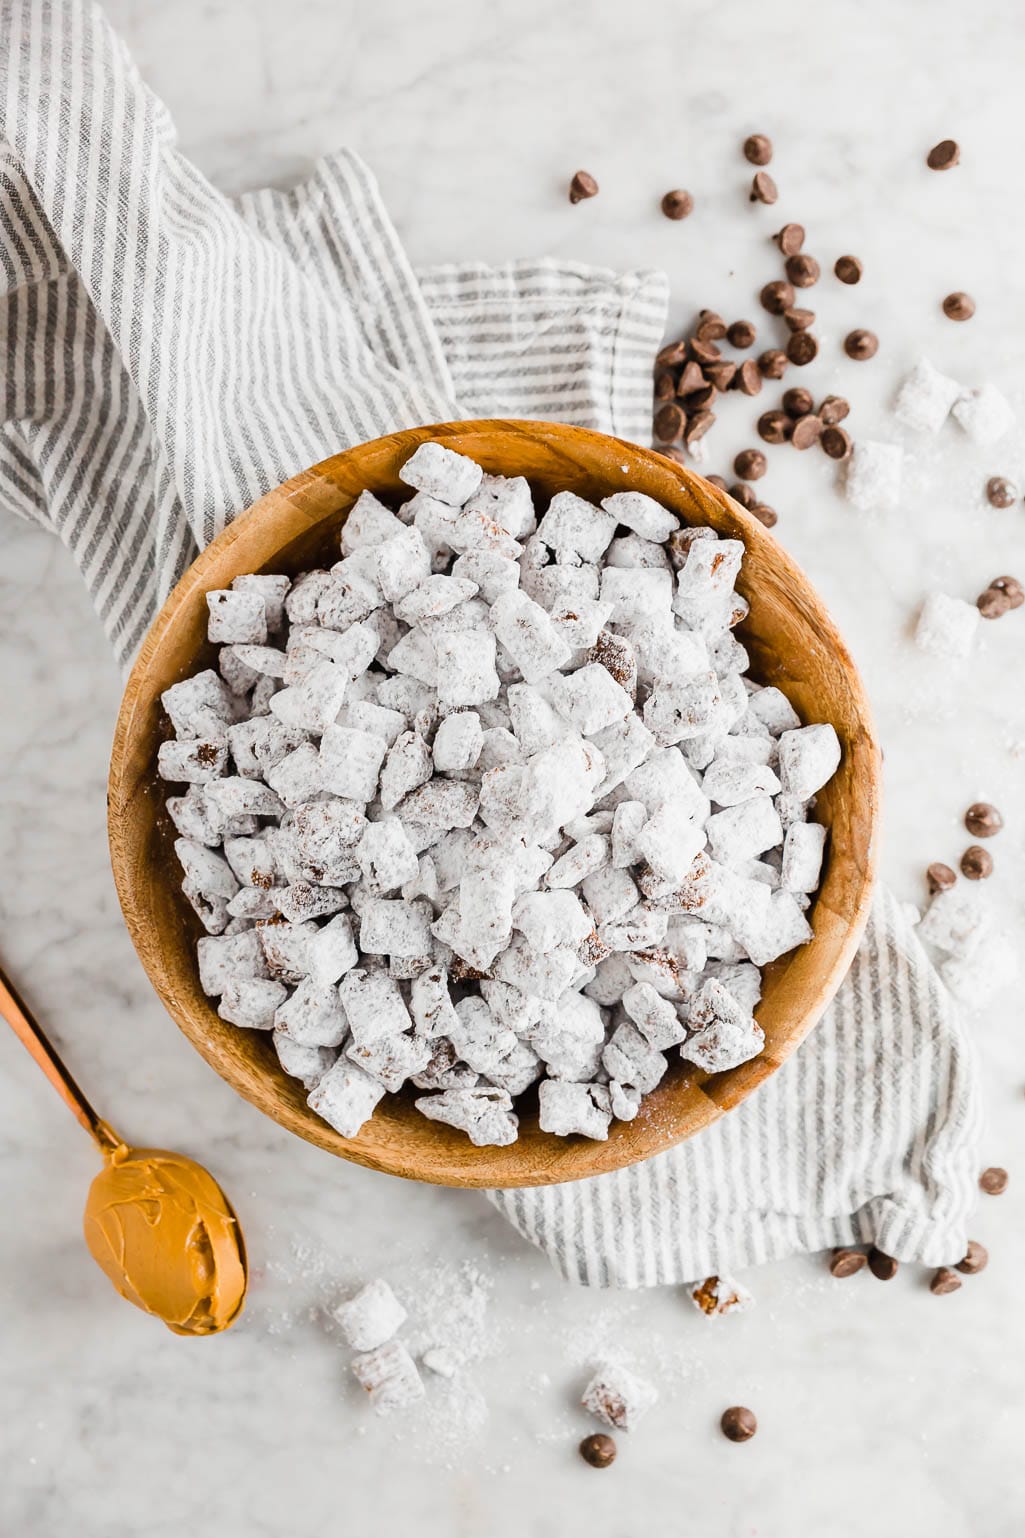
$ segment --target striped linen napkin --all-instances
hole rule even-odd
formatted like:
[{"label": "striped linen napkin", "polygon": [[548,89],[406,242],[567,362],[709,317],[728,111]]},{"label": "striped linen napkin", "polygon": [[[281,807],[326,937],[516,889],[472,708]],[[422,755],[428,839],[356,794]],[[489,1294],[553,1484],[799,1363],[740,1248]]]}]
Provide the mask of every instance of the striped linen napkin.
[{"label": "striped linen napkin", "polygon": [[[57,533],[78,565],[121,664],[129,663],[156,608],[195,555],[238,512],[288,476],[343,447],[416,423],[486,415],[562,420],[643,442],[649,437],[652,360],[666,322],[666,278],[654,272],[614,273],[548,260],[412,271],[365,165],[344,151],[323,160],[300,188],[225,199],[176,150],[173,126],[97,8],[76,0],[0,0],[0,326],[8,342],[0,439],[0,505]],[[898,1259],[945,1263],[963,1255],[974,1186],[977,1097],[972,1059],[954,1008],[897,904],[881,893],[855,965],[823,1021],[798,1053],[750,1101],[685,1145],[623,1172],[555,1188],[491,1192],[495,1206],[569,1278],[597,1285],[665,1284],[839,1242],[873,1241]]]}]

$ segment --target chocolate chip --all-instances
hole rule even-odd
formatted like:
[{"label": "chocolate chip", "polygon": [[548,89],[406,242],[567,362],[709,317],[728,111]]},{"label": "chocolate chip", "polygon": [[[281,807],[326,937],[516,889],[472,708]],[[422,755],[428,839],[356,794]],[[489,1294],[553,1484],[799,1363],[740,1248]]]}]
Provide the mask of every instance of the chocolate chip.
[{"label": "chocolate chip", "polygon": [[956,874],[949,866],[942,862],[933,862],[927,867],[926,876],[929,891],[931,895],[948,890],[956,884]]},{"label": "chocolate chip", "polygon": [[1025,589],[1016,577],[1004,575],[993,579],[989,585],[991,589],[1004,593],[1007,597],[1011,608],[1016,610],[1025,600]]},{"label": "chocolate chip", "polygon": [[688,447],[702,438],[714,424],[716,418],[714,413],[709,410],[700,410],[688,419],[683,435],[684,441]]},{"label": "chocolate chip", "polygon": [[946,139],[935,145],[928,153],[926,163],[930,169],[941,171],[951,168],[959,163],[960,152],[958,143],[951,139]]},{"label": "chocolate chip", "polygon": [[850,406],[847,400],[841,397],[830,395],[825,398],[819,408],[818,414],[825,425],[832,426],[846,419],[850,411]]},{"label": "chocolate chip", "polygon": [[808,253],[794,253],[786,258],[785,269],[787,277],[794,286],[800,288],[810,287],[818,281],[821,274],[820,266],[817,260]]},{"label": "chocolate chip", "polygon": [[997,508],[1006,509],[1013,505],[1018,498],[1017,489],[1011,481],[1003,477],[991,477],[987,483],[986,494],[990,504]]},{"label": "chocolate chip", "polygon": [[706,382],[702,388],[689,394],[686,401],[685,408],[689,415],[693,415],[712,406],[717,398],[718,390],[712,382]]},{"label": "chocolate chip", "polygon": [[989,803],[978,802],[971,805],[965,814],[964,820],[967,830],[974,836],[980,838],[989,838],[1000,832],[1004,825],[1003,817],[997,808]]},{"label": "chocolate chip", "polygon": [[977,607],[982,617],[986,619],[995,619],[1001,617],[1010,611],[1011,607],[1010,601],[1005,594],[997,589],[990,587],[980,594],[976,601]]},{"label": "chocolate chip", "polygon": [[664,443],[675,442],[682,434],[687,422],[684,411],[676,403],[665,403],[654,416],[654,428],[657,439]]},{"label": "chocolate chip", "polygon": [[684,367],[676,388],[676,395],[684,397],[704,388],[707,382],[704,372],[700,364],[693,360],[688,360]]},{"label": "chocolate chip", "polygon": [[747,510],[751,512],[758,502],[757,495],[749,486],[740,482],[729,488],[729,495]]},{"label": "chocolate chip", "polygon": [[949,319],[960,322],[966,321],[974,315],[976,307],[973,299],[966,293],[962,291],[956,291],[947,295],[942,302],[943,312]]},{"label": "chocolate chip", "polygon": [[732,385],[741,392],[749,396],[753,396],[761,392],[762,384],[762,377],[758,365],[752,360],[748,359],[740,364]]},{"label": "chocolate chip", "polygon": [[813,446],[821,436],[823,431],[823,426],[820,419],[812,413],[799,418],[795,424],[790,438],[794,448],[803,451]]},{"label": "chocolate chip", "polygon": [[812,362],[818,353],[818,343],[810,331],[802,330],[793,334],[789,339],[786,350],[788,360],[797,366],[803,366]]},{"label": "chocolate chip", "polygon": [[725,392],[734,381],[739,366],[733,361],[724,359],[706,366],[703,372],[706,380],[715,387],[716,391]]},{"label": "chocolate chip", "polygon": [[756,338],[756,327],[752,322],[745,320],[737,320],[730,325],[727,331],[727,338],[731,345],[740,350],[744,350],[752,346]]},{"label": "chocolate chip", "polygon": [[873,1247],[869,1250],[867,1263],[870,1271],[879,1280],[890,1280],[895,1276],[899,1268],[898,1262],[877,1248]]},{"label": "chocolate chip", "polygon": [[712,474],[705,477],[707,483],[725,492],[728,488],[725,478],[715,474]]},{"label": "chocolate chip", "polygon": [[685,218],[693,211],[694,203],[692,195],[683,189],[675,189],[666,193],[661,200],[661,209],[665,216],[672,220],[681,220]]},{"label": "chocolate chip", "polygon": [[747,482],[758,480],[764,476],[768,467],[767,459],[763,452],[757,449],[747,449],[738,453],[734,459],[733,466],[736,475]]},{"label": "chocolate chip", "polygon": [[749,197],[750,201],[770,205],[774,204],[778,199],[778,189],[774,180],[767,172],[759,171],[754,176]]},{"label": "chocolate chip", "polygon": [[848,357],[858,361],[868,360],[875,355],[878,349],[878,340],[873,332],[863,329],[857,329],[848,334],[844,342],[844,349]]},{"label": "chocolate chip", "polygon": [[738,1443],[746,1442],[757,1433],[757,1418],[751,1410],[742,1406],[732,1406],[723,1412],[720,1423],[724,1435],[733,1442]]},{"label": "chocolate chip", "polygon": [[664,401],[673,399],[676,393],[676,381],[672,371],[664,370],[656,375],[654,386],[654,396],[657,401]]},{"label": "chocolate chip", "polygon": [[855,1274],[865,1267],[867,1260],[865,1252],[844,1247],[840,1247],[834,1250],[830,1259],[829,1268],[831,1275],[836,1278],[846,1278]]},{"label": "chocolate chip", "polygon": [[979,1178],[980,1189],[987,1194],[994,1195],[1002,1194],[1006,1189],[1009,1179],[1007,1171],[1000,1167],[988,1167]]},{"label": "chocolate chip", "polygon": [[693,359],[703,365],[718,361],[721,357],[721,350],[711,341],[696,335],[690,339],[689,349]]},{"label": "chocolate chip", "polygon": [[803,245],[806,233],[804,227],[797,223],[787,223],[773,238],[783,255],[788,257],[794,255],[800,251]]},{"label": "chocolate chip", "polygon": [[760,371],[764,377],[778,380],[782,378],[786,371],[788,361],[785,353],[778,349],[768,349],[759,356],[758,365]]},{"label": "chocolate chip", "polygon": [[773,150],[771,141],[766,135],[754,134],[745,139],[743,146],[743,152],[746,159],[752,164],[758,166],[765,166],[771,161]]},{"label": "chocolate chip", "polygon": [[853,285],[859,282],[863,274],[863,264],[857,257],[847,254],[839,257],[834,264],[834,272],[837,278],[845,284]]},{"label": "chocolate chip", "polygon": [[790,307],[784,312],[783,319],[788,328],[792,333],[808,329],[815,322],[815,312],[805,308],[797,307]]},{"label": "chocolate chip", "polygon": [[973,1240],[969,1240],[967,1250],[963,1259],[957,1264],[955,1269],[963,1274],[970,1275],[978,1274],[987,1266],[989,1258],[988,1252],[982,1244]]},{"label": "chocolate chip", "polygon": [[792,421],[785,411],[774,409],[765,412],[759,418],[757,424],[757,430],[760,437],[766,442],[772,444],[780,444],[788,440],[792,429]]},{"label": "chocolate chip", "polygon": [[843,428],[833,425],[824,425],[819,442],[825,453],[832,459],[839,461],[848,458],[852,450],[852,442],[850,436]]},{"label": "chocolate chip", "polygon": [[678,464],[687,465],[688,461],[687,457],[681,449],[673,445],[663,445],[656,448],[656,452]]},{"label": "chocolate chip", "polygon": [[810,391],[802,387],[792,387],[784,392],[782,399],[783,410],[792,418],[798,418],[807,415],[813,411],[814,405],[814,399]]},{"label": "chocolate chip", "polygon": [[778,522],[778,515],[774,509],[763,503],[757,503],[749,509],[752,516],[762,523],[766,528],[773,528]]},{"label": "chocolate chip", "polygon": [[979,845],[971,845],[965,850],[960,862],[960,867],[963,875],[970,880],[979,880],[988,878],[993,873],[994,863],[992,857],[986,849]]},{"label": "chocolate chip", "polygon": [[763,287],[760,294],[760,301],[764,309],[772,314],[781,315],[793,304],[795,296],[792,286],[783,280],[773,280]]},{"label": "chocolate chip", "polygon": [[945,1295],[960,1289],[963,1284],[959,1276],[950,1267],[940,1267],[933,1275],[929,1284],[929,1291],[935,1295]]},{"label": "chocolate chip", "polygon": [[574,204],[597,195],[599,188],[598,183],[592,175],[585,171],[577,171],[572,178],[569,189],[569,201]]},{"label": "chocolate chip", "polygon": [[605,1469],[614,1462],[617,1452],[616,1444],[613,1438],[605,1433],[595,1433],[584,1438],[579,1445],[579,1452],[584,1461],[594,1468]]},{"label": "chocolate chip", "polygon": [[670,368],[680,366],[686,361],[687,353],[687,339],[681,339],[663,347],[656,357],[656,367],[663,368]]},{"label": "chocolate chip", "polygon": [[708,310],[702,310],[699,314],[698,322],[694,333],[697,338],[704,342],[714,342],[727,336],[727,326],[722,317],[716,312]]}]

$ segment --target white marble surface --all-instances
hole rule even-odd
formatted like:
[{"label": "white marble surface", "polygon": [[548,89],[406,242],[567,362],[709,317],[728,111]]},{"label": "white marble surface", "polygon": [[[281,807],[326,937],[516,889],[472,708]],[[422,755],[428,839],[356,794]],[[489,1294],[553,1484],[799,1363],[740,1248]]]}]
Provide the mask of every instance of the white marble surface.
[{"label": "white marble surface", "polygon": [[[974,1230],[992,1249],[991,1267],[952,1298],[932,1299],[920,1275],[832,1282],[819,1259],[796,1259],[747,1277],[759,1300],[752,1314],[710,1328],[677,1293],[602,1296],[562,1285],[478,1195],[412,1187],[344,1165],[292,1139],[233,1095],[176,1032],[153,997],[122,928],[107,867],[102,784],[119,682],[64,554],[32,528],[0,522],[2,953],[105,1112],[132,1137],[195,1151],[219,1173],[245,1218],[255,1270],[245,1322],[222,1339],[186,1344],[116,1301],[79,1241],[79,1212],[96,1160],[14,1039],[0,1035],[4,1444],[0,1529],[15,1535],[145,1538],[416,1531],[425,1538],[519,1534],[630,1538],[642,1529],[746,1538],[1018,1534],[1025,1495],[1021,1193],[1025,1130],[1020,1001],[1010,992],[974,1021],[988,1101],[984,1157],[1013,1171],[1007,1196],[982,1202]],[[786,218],[801,219],[823,264],[850,249],[867,263],[860,289],[824,282],[814,296],[824,357],[807,382],[851,395],[857,432],[890,435],[885,408],[902,370],[921,352],[971,384],[991,377],[1021,401],[1025,295],[1016,273],[1025,226],[1015,117],[1025,34],[1013,0],[916,4],[601,3],[321,0],[112,0],[112,16],[179,123],[183,148],[226,190],[292,179],[321,151],[349,142],[369,159],[415,261],[555,252],[612,265],[665,265],[681,324],[700,303],[759,319],[754,295],[776,267],[766,236]],[[1021,433],[982,455],[949,428],[939,448],[919,443],[901,513],[870,521],[837,498],[826,458],[775,450],[764,494],[781,512],[778,534],[808,567],[853,646],[874,700],[886,753],[888,821],[882,869],[902,897],[919,900],[923,865],[960,854],[962,808],[984,794],[1006,811],[993,890],[1022,935],[1025,705],[1020,687],[1024,612],[990,627],[967,664],[926,663],[907,643],[909,617],[931,585],[971,598],[994,574],[1025,569],[1025,505],[998,514],[980,501],[987,473],[1025,473]],[[467,1264],[491,1285],[489,1354],[472,1371],[487,1418],[441,1410],[401,1428],[371,1420],[347,1383],[345,1356],[316,1313],[335,1288],[382,1270],[414,1294],[432,1268]],[[585,1469],[573,1449],[587,1422],[572,1406],[588,1361],[610,1345],[631,1352],[662,1381],[664,1399],[605,1476]],[[775,138],[778,209],[750,208],[738,143],[752,129]],[[714,469],[750,439],[754,407],[733,400],[712,440]],[[756,1407],[763,1430],[742,1449],[718,1436],[716,1416],[731,1401]],[[837,363],[839,337],[859,322],[875,327],[883,344],[872,364]],[[923,171],[924,150],[947,133],[962,140],[963,166],[943,177]],[[977,319],[957,328],[937,314],[940,295],[957,286],[976,294]],[[691,188],[698,211],[682,226],[661,219],[657,199],[672,184]],[[578,164],[599,176],[601,197],[571,210],[562,187]]]}]

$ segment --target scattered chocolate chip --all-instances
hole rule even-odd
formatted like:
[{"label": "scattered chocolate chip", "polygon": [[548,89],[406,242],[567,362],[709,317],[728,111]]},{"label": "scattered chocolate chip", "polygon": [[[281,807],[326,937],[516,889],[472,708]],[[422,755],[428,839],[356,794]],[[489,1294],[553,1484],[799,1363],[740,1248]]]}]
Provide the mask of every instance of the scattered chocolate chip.
[{"label": "scattered chocolate chip", "polygon": [[665,403],[656,413],[654,419],[654,428],[657,439],[665,444],[675,442],[681,435],[687,422],[685,414],[676,403]]},{"label": "scattered chocolate chip", "polygon": [[1025,601],[1025,590],[1019,580],[1012,576],[1003,575],[993,579],[989,585],[991,589],[1004,593],[1008,599],[1011,609],[1018,609]]},{"label": "scattered chocolate chip", "polygon": [[688,447],[702,438],[714,424],[716,418],[714,413],[709,410],[699,410],[688,419],[683,435],[684,441]]},{"label": "scattered chocolate chip", "polygon": [[678,464],[685,465],[688,463],[687,457],[681,449],[673,445],[664,445],[657,448],[656,452]]},{"label": "scattered chocolate chip", "polygon": [[771,162],[773,150],[771,141],[767,136],[760,134],[755,134],[747,137],[743,145],[743,153],[748,162],[757,166],[764,166]]},{"label": "scattered chocolate chip", "polygon": [[757,430],[760,437],[766,442],[772,444],[781,444],[789,438],[792,428],[792,421],[785,411],[773,409],[763,413],[759,418],[757,424]]},{"label": "scattered chocolate chip", "polygon": [[654,396],[656,401],[662,402],[673,399],[676,393],[676,381],[672,371],[666,370],[656,375],[654,387]]},{"label": "scattered chocolate chip", "polygon": [[797,366],[804,366],[812,362],[818,353],[818,343],[809,330],[801,330],[791,335],[787,344],[786,353],[789,361]]},{"label": "scattered chocolate chip", "polygon": [[774,204],[778,199],[778,189],[773,178],[766,171],[759,171],[754,176],[749,197],[750,201],[770,205]]},{"label": "scattered chocolate chip", "polygon": [[979,845],[971,845],[965,850],[960,862],[960,867],[963,875],[970,880],[979,880],[988,878],[992,873],[994,866],[993,858],[986,849]]},{"label": "scattered chocolate chip", "polygon": [[661,200],[661,209],[665,216],[672,220],[681,220],[685,218],[693,211],[694,203],[692,195],[683,189],[675,189],[666,193]]},{"label": "scattered chocolate chip", "polygon": [[714,386],[717,391],[723,392],[727,390],[734,381],[739,366],[733,360],[720,360],[706,366],[704,370],[705,379]]},{"label": "scattered chocolate chip", "polygon": [[704,342],[712,342],[723,339],[727,334],[727,326],[722,317],[716,312],[708,310],[703,310],[699,312],[698,322],[694,334],[700,340]]},{"label": "scattered chocolate chip", "polygon": [[878,349],[878,340],[873,332],[863,329],[857,329],[848,334],[844,342],[844,349],[848,357],[854,360],[861,361],[869,359],[875,355]]},{"label": "scattered chocolate chip", "polygon": [[845,284],[853,285],[859,282],[863,274],[863,264],[857,257],[848,254],[838,257],[834,265],[834,272],[837,278]]},{"label": "scattered chocolate chip", "polygon": [[783,319],[789,330],[795,332],[808,329],[815,321],[815,312],[805,308],[797,307],[791,307],[784,312]]},{"label": "scattered chocolate chip", "polygon": [[778,516],[774,509],[763,503],[757,503],[749,509],[752,516],[762,523],[766,528],[773,528],[778,522]]},{"label": "scattered chocolate chip", "polygon": [[959,1276],[950,1267],[940,1267],[934,1274],[929,1282],[929,1291],[935,1295],[945,1295],[960,1289],[963,1284]]},{"label": "scattered chocolate chip", "polygon": [[773,238],[775,242],[784,256],[788,257],[800,252],[803,245],[806,233],[804,227],[797,223],[787,223]]},{"label": "scattered chocolate chip", "polygon": [[569,200],[573,204],[592,197],[598,193],[599,189],[598,183],[592,175],[585,171],[577,171],[572,178],[569,189]]},{"label": "scattered chocolate chip", "polygon": [[986,493],[989,503],[997,508],[1006,509],[1013,505],[1018,498],[1018,493],[1016,488],[1010,480],[1000,476],[990,478],[986,487]]},{"label": "scattered chocolate chip", "polygon": [[898,1262],[877,1248],[873,1247],[869,1250],[867,1262],[869,1270],[877,1279],[886,1281],[892,1279],[896,1274],[899,1268]]},{"label": "scattered chocolate chip", "polygon": [[740,350],[748,349],[753,345],[756,338],[756,327],[752,322],[745,320],[737,320],[730,325],[727,331],[727,339],[732,346]]},{"label": "scattered chocolate chip", "polygon": [[681,397],[689,395],[698,390],[702,390],[707,382],[701,365],[693,360],[687,360],[676,386],[676,394]]},{"label": "scattered chocolate chip", "polygon": [[829,1263],[829,1269],[832,1276],[836,1278],[846,1278],[855,1274],[865,1267],[867,1260],[866,1254],[859,1250],[841,1247],[834,1250]]},{"label": "scattered chocolate chip", "polygon": [[764,309],[772,314],[781,315],[793,304],[795,296],[792,286],[783,280],[773,280],[763,287],[760,294],[760,301]]},{"label": "scattered chocolate chip", "polygon": [[680,339],[663,347],[657,355],[656,360],[656,368],[671,368],[684,364],[687,356],[687,339]]},{"label": "scattered chocolate chip", "polygon": [[729,488],[729,495],[747,510],[751,512],[758,502],[757,496],[749,486],[742,482],[735,484]]},{"label": "scattered chocolate chip", "polygon": [[819,441],[824,452],[832,459],[839,461],[847,459],[852,451],[852,442],[848,433],[841,427],[834,425],[824,425]]},{"label": "scattered chocolate chip", "polygon": [[825,426],[832,426],[846,419],[850,411],[850,406],[847,400],[841,397],[830,395],[825,398],[819,408],[818,414]]},{"label": "scattered chocolate chip", "polygon": [[947,295],[942,302],[942,311],[949,319],[960,322],[966,321],[974,315],[976,307],[973,299],[966,293],[962,291],[956,291]]},{"label": "scattered chocolate chip", "polygon": [[689,348],[693,359],[702,365],[717,362],[721,357],[721,350],[710,340],[705,339],[696,334],[690,341]]},{"label": "scattered chocolate chip", "polygon": [[712,474],[705,477],[707,483],[716,487],[724,492],[728,490],[726,479],[716,474]]},{"label": "scattered chocolate chip", "polygon": [[997,808],[989,803],[978,802],[971,805],[965,814],[964,820],[967,831],[977,838],[989,838],[1000,832],[1004,825],[1003,817]]},{"label": "scattered chocolate chip", "polygon": [[982,617],[986,619],[997,619],[1010,611],[1011,605],[1007,597],[1003,592],[991,587],[985,590],[976,600],[977,607]]},{"label": "scattered chocolate chip", "polygon": [[979,1178],[979,1185],[984,1193],[992,1195],[1002,1194],[1006,1189],[1009,1177],[1007,1171],[1000,1167],[988,1167]]},{"label": "scattered chocolate chip", "polygon": [[987,1266],[989,1258],[988,1252],[982,1244],[973,1240],[969,1240],[967,1250],[963,1259],[956,1265],[955,1269],[963,1274],[970,1275],[978,1274]]},{"label": "scattered chocolate chip", "polygon": [[817,260],[809,254],[801,252],[788,256],[784,266],[787,277],[794,286],[800,288],[810,287],[818,281],[821,274],[820,266]]},{"label": "scattered chocolate chip", "polygon": [[749,359],[741,363],[734,378],[733,387],[750,397],[760,393],[762,386],[762,375],[756,362]]},{"label": "scattered chocolate chip", "polygon": [[757,1418],[751,1410],[742,1406],[733,1406],[723,1412],[720,1424],[724,1435],[733,1442],[738,1443],[746,1442],[757,1433]]},{"label": "scattered chocolate chip", "polygon": [[579,1445],[579,1452],[584,1461],[592,1467],[601,1469],[606,1468],[614,1462],[617,1452],[616,1444],[613,1438],[605,1433],[595,1433],[584,1438]]},{"label": "scattered chocolate chip", "polygon": [[759,356],[758,365],[760,371],[764,377],[777,380],[782,378],[786,371],[788,361],[785,353],[778,349],[768,349]]},{"label": "scattered chocolate chip", "polygon": [[764,476],[768,467],[767,459],[763,452],[757,449],[746,449],[737,454],[733,463],[734,472],[743,480],[748,482],[758,480]]},{"label": "scattered chocolate chip", "polygon": [[799,418],[795,424],[791,436],[791,442],[796,449],[803,451],[813,446],[821,436],[823,431],[823,426],[820,419],[813,414],[808,414]]},{"label": "scattered chocolate chip", "polygon": [[814,405],[814,399],[810,391],[802,387],[792,387],[784,392],[782,399],[783,410],[792,418],[798,418],[807,415],[813,411]]},{"label": "scattered chocolate chip", "polygon": [[933,862],[927,867],[926,876],[928,888],[930,895],[951,889],[956,883],[956,874],[949,866],[942,862]]},{"label": "scattered chocolate chip", "polygon": [[946,139],[935,145],[928,153],[926,163],[931,170],[943,171],[957,165],[959,161],[960,152],[958,143],[951,139]]},{"label": "scattered chocolate chip", "polygon": [[717,398],[718,391],[714,384],[707,381],[701,389],[693,392],[688,397],[686,403],[686,409],[689,415],[695,414],[712,406]]}]

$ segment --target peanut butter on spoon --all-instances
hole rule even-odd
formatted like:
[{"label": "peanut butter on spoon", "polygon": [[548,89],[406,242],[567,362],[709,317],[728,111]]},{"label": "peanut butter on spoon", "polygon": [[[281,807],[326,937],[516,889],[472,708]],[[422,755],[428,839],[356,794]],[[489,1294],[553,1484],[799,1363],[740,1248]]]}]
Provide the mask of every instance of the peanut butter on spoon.
[{"label": "peanut butter on spoon", "polygon": [[164,1150],[131,1148],[97,1116],[41,1029],[0,970],[0,1011],[101,1151],[106,1163],[91,1185],[84,1216],[84,1234],[90,1253],[124,1299],[160,1319],[176,1334],[201,1337],[229,1328],[243,1308],[247,1282],[246,1254],[240,1226],[228,1199],[208,1171],[189,1157]]}]

